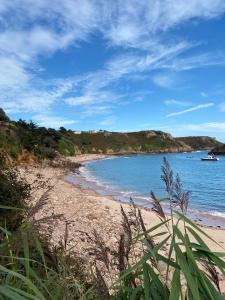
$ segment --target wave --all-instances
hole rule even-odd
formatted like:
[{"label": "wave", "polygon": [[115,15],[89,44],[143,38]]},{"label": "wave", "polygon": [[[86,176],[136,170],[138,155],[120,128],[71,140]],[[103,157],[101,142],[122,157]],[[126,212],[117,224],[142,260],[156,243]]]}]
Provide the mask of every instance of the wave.
[{"label": "wave", "polygon": [[219,217],[225,218],[225,212],[223,213],[216,211],[209,211],[208,213],[211,215]]}]

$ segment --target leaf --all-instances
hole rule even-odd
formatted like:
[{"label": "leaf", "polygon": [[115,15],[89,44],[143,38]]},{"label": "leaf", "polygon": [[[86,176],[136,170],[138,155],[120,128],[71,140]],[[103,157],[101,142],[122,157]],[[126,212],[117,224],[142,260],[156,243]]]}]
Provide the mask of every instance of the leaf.
[{"label": "leaf", "polygon": [[179,296],[181,291],[180,274],[180,270],[176,269],[174,272],[171,286],[171,291],[170,293],[169,300],[179,300],[180,298]]},{"label": "leaf", "polygon": [[42,299],[44,300],[45,299],[43,295],[37,288],[29,279],[18,273],[14,271],[12,271],[0,265],[0,271],[2,271],[4,273],[11,275],[13,277],[19,278],[22,281],[32,290],[33,290],[34,293],[42,300]]},{"label": "leaf", "polygon": [[143,270],[144,286],[144,290],[145,300],[149,300],[150,298],[150,279],[148,270],[148,266],[147,263],[144,263],[143,266]]},{"label": "leaf", "polygon": [[178,261],[182,271],[183,272],[186,279],[187,283],[190,288],[191,292],[192,293],[195,300],[201,300],[198,289],[198,284],[197,286],[196,282],[191,273],[190,268],[184,255],[181,251],[179,247],[175,244],[174,246],[177,258]]}]

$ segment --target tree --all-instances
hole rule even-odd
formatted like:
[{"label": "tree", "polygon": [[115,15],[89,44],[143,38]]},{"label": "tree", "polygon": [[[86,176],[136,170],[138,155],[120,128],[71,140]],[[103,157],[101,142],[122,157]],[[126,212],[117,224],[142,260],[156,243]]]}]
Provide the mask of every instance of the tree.
[{"label": "tree", "polygon": [[59,129],[60,133],[66,133],[67,131],[67,129],[61,126]]},{"label": "tree", "polygon": [[8,116],[7,116],[2,108],[0,108],[0,121],[7,121],[5,122],[9,121],[9,120]]}]

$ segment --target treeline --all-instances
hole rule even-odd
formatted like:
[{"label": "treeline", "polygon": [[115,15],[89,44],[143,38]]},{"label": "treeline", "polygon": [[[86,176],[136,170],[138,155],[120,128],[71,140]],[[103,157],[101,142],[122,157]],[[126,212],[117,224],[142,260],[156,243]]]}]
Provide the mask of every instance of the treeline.
[{"label": "treeline", "polygon": [[6,151],[12,158],[16,158],[23,150],[30,152],[38,158],[54,158],[58,153],[62,155],[75,155],[74,145],[68,135],[73,133],[71,130],[67,130],[62,127],[58,130],[50,128],[41,127],[37,126],[33,121],[27,122],[21,119],[17,121],[11,121],[6,115],[2,109],[0,109],[0,149]]}]

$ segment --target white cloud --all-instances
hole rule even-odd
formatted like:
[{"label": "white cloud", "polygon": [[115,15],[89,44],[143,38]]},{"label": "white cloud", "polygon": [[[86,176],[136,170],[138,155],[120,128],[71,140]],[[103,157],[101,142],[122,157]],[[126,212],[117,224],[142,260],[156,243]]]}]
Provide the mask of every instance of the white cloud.
[{"label": "white cloud", "polygon": [[8,113],[25,112],[41,112],[50,108],[52,104],[58,101],[63,97],[65,93],[69,91],[73,85],[70,81],[65,80],[63,81],[55,81],[46,83],[42,82],[27,82],[23,86],[21,82],[14,86],[11,86],[7,88],[1,89],[0,106],[4,108]]},{"label": "white cloud", "polygon": [[159,86],[160,87],[171,88],[174,84],[174,79],[168,75],[157,75],[153,77],[152,80],[154,83],[155,84]]},{"label": "white cloud", "polygon": [[206,108],[211,107],[215,104],[213,103],[205,103],[207,104],[203,104],[197,105],[188,109],[177,112],[174,112],[167,115],[166,117],[170,117],[182,115],[187,113],[202,109]]},{"label": "white cloud", "polygon": [[27,84],[31,77],[31,74],[27,73],[23,64],[12,57],[0,56],[0,70],[1,68],[0,77],[0,90],[5,90],[7,91],[13,87],[15,87],[20,88],[26,84]]},{"label": "white cloud", "polygon": [[205,53],[199,55],[181,58],[176,58],[173,60],[161,66],[163,68],[172,70],[177,71],[186,71],[198,68],[205,67],[217,66],[221,66],[225,64],[225,58],[224,54],[220,53]]},{"label": "white cloud", "polygon": [[[194,43],[177,39],[172,42],[162,42],[160,35],[173,28],[190,20],[210,19],[221,15],[225,10],[225,2],[221,0],[192,0],[188,1],[178,0],[165,1],[163,5],[158,1],[152,0],[146,1],[114,0],[116,1],[66,0],[62,1],[56,0],[49,1],[45,0],[2,0],[0,4],[0,66],[1,70],[0,81],[0,104],[10,112],[23,111],[39,111],[43,109],[47,110],[58,101],[64,99],[66,103],[77,106],[84,106],[86,111],[88,105],[101,105],[121,99],[123,95],[113,92],[110,87],[117,81],[126,76],[160,69],[181,70],[189,70],[195,67],[224,64],[225,60],[221,54],[206,54],[178,59],[179,55],[194,46]],[[103,69],[91,74],[81,75],[78,81],[81,86],[78,94],[77,89],[77,78],[70,78],[71,83],[62,89],[64,78],[49,87],[47,83],[38,79],[43,75],[39,63],[41,57],[51,55],[57,51],[61,51],[71,46],[78,45],[80,41],[88,41],[93,33],[101,33],[107,44],[114,47],[121,46],[126,53],[108,61]],[[172,79],[165,75],[159,75],[152,79],[158,85],[168,87],[173,85]],[[133,49],[128,54],[127,49]],[[66,96],[69,91],[71,96]]]},{"label": "white cloud", "polygon": [[117,119],[113,116],[110,116],[106,118],[99,123],[100,125],[105,126],[110,126],[114,124],[115,124],[116,120]]},{"label": "white cloud", "polygon": [[165,100],[164,103],[169,106],[185,106],[183,107],[188,106],[190,105],[190,102],[183,101],[172,99],[168,99],[170,100]]},{"label": "white cloud", "polygon": [[65,118],[48,114],[38,114],[33,117],[33,120],[40,126],[44,126],[48,128],[59,128],[59,127],[73,124],[78,123],[78,121],[72,120]]},{"label": "white cloud", "polygon": [[202,132],[217,133],[225,133],[225,122],[208,122],[210,123],[194,124],[189,124],[181,125],[180,127],[181,131],[182,129],[187,130],[198,132]]}]

